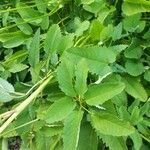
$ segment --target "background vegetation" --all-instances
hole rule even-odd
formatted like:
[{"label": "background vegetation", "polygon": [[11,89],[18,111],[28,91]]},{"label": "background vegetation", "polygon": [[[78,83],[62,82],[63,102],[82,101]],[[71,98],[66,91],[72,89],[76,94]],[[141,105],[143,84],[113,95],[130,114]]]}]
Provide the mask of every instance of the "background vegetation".
[{"label": "background vegetation", "polygon": [[2,150],[10,149],[33,150],[39,150],[43,149],[48,150],[104,150],[108,149],[113,150],[150,150],[150,104],[149,100],[150,92],[150,0],[61,0],[36,0],[32,1],[22,0],[1,0],[0,3],[0,146]]}]

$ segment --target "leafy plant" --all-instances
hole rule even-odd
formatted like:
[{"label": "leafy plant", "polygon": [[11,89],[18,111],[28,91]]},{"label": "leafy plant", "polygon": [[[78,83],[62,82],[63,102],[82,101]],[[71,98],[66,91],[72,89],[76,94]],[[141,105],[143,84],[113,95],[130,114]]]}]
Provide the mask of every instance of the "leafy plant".
[{"label": "leafy plant", "polygon": [[0,2],[0,98],[0,145],[2,150],[7,149],[9,145],[10,138],[19,137],[20,139],[19,150],[27,149],[36,150],[46,149],[47,150],[96,150],[100,149],[121,150],[133,149],[138,150],[145,150],[150,148],[150,107],[149,100],[150,92],[149,88],[150,76],[150,46],[149,42],[150,38],[150,0],[144,0],[135,1],[131,0],[61,0],[38,0],[32,1],[18,0],[8,1],[4,0]]}]

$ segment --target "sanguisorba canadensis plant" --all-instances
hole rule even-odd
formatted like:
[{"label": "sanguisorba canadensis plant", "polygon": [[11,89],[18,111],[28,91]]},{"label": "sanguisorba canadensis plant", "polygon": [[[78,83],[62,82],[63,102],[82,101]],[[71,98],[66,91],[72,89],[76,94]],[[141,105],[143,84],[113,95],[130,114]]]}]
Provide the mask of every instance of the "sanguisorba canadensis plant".
[{"label": "sanguisorba canadensis plant", "polygon": [[146,150],[150,149],[150,82],[150,0],[47,0],[36,0],[32,1],[22,0],[2,0],[0,3],[0,146],[2,150],[8,149],[8,142],[11,137],[20,137],[20,150],[81,150],[105,150],[109,148],[111,150],[125,150],[129,149],[140,150]]}]

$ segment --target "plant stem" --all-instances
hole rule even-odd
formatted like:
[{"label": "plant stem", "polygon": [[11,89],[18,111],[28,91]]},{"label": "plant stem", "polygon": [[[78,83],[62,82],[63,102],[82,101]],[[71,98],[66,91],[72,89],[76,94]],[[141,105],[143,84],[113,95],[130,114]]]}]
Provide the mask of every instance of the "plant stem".
[{"label": "plant stem", "polygon": [[14,109],[15,111],[8,119],[0,128],[0,135],[12,121],[26,108],[39,94],[49,82],[52,78],[54,76],[50,76],[45,80],[44,80],[42,84],[36,89],[38,90],[36,90],[26,99],[17,107]]}]

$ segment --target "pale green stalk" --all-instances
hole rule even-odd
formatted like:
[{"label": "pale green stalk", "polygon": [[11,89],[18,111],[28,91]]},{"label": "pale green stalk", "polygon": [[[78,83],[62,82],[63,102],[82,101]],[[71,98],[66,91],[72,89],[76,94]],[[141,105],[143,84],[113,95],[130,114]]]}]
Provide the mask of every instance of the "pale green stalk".
[{"label": "pale green stalk", "polygon": [[0,135],[7,127],[20,113],[34,100],[40,93],[49,82],[52,78],[54,76],[49,76],[48,78],[43,81],[43,83],[41,83],[41,84],[29,97],[22,102],[19,106],[14,109],[14,112],[8,119],[0,128]]}]

